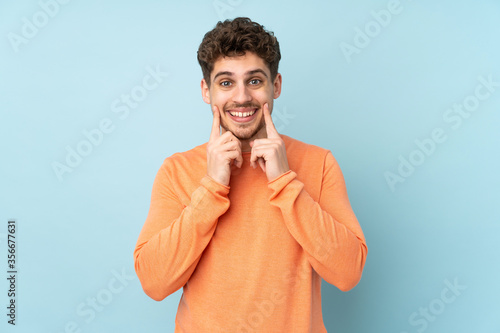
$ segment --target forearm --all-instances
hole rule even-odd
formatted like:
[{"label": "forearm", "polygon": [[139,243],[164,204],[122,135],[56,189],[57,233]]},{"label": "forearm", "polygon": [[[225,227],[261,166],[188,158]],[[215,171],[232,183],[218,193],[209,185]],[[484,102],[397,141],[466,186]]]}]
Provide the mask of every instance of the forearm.
[{"label": "forearm", "polygon": [[225,213],[229,206],[229,199],[227,198],[228,188],[217,183],[208,177],[201,180],[201,185],[192,194],[190,204],[183,208],[179,206],[173,209],[172,199],[159,193],[153,194],[150,211],[136,246],[134,253],[136,271],[145,292],[155,300],[161,300],[180,288],[186,283],[196,267],[202,253],[211,239],[216,227],[219,216]]},{"label": "forearm", "polygon": [[270,201],[271,205],[278,207],[281,211],[284,221],[290,233],[301,246],[308,257],[309,261],[317,273],[326,281],[345,291],[350,290],[359,282],[367,255],[367,248],[363,233],[346,197],[341,188],[333,188],[324,192],[322,201],[336,201],[336,203],[329,205],[325,202],[324,207],[317,202],[305,191],[303,183],[297,180],[295,172],[288,172],[269,184],[269,186],[273,191]]}]

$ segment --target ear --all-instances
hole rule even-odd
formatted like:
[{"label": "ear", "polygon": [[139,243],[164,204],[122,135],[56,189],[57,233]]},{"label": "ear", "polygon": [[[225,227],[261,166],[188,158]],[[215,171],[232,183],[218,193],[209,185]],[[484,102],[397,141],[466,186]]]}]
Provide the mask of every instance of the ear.
[{"label": "ear", "polygon": [[203,100],[208,104],[210,104],[211,103],[209,86],[205,80],[206,79],[202,79],[201,82],[201,91]]},{"label": "ear", "polygon": [[280,73],[277,73],[276,77],[273,84],[273,98],[275,99],[279,97],[281,93],[282,81],[282,77]]}]

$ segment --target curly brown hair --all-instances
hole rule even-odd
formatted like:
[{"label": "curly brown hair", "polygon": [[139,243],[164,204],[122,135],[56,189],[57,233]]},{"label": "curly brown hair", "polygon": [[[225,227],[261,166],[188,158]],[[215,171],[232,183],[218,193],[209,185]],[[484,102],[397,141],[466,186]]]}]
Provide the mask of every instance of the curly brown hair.
[{"label": "curly brown hair", "polygon": [[278,72],[278,67],[281,57],[279,44],[273,32],[265,30],[264,26],[252,21],[248,18],[244,17],[239,17],[232,20],[219,21],[216,25],[214,29],[206,33],[199,47],[197,54],[198,61],[201,67],[205,81],[210,87],[210,75],[213,69],[215,62],[221,57],[231,57],[244,55],[247,51],[255,53],[265,61],[270,71],[273,82]]}]

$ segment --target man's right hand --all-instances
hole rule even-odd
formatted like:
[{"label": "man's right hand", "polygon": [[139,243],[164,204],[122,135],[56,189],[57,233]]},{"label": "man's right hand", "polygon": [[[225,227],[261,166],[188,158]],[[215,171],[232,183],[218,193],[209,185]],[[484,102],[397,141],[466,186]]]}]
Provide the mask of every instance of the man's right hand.
[{"label": "man's right hand", "polygon": [[209,141],[207,147],[207,174],[216,181],[228,187],[231,173],[231,163],[234,163],[239,168],[241,168],[243,161],[241,150],[241,143],[230,131],[226,131],[223,135],[220,135],[220,112],[217,106],[213,106],[213,123]]}]

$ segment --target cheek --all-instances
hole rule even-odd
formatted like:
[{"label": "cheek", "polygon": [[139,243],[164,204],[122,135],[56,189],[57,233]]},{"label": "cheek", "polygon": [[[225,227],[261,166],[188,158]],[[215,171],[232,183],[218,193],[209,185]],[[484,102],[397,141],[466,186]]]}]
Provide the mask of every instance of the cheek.
[{"label": "cheek", "polygon": [[254,99],[257,101],[262,105],[267,102],[267,103],[271,104],[274,98],[274,93],[272,89],[264,89],[266,90],[259,91],[254,94]]},{"label": "cheek", "polygon": [[230,100],[230,98],[226,95],[228,94],[221,93],[217,93],[212,95],[212,104],[221,107],[225,106]]}]

